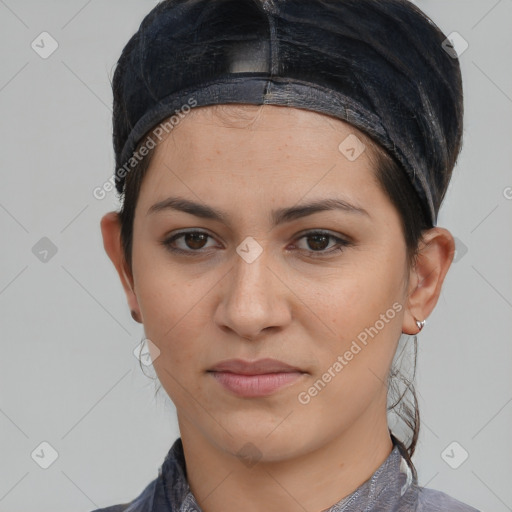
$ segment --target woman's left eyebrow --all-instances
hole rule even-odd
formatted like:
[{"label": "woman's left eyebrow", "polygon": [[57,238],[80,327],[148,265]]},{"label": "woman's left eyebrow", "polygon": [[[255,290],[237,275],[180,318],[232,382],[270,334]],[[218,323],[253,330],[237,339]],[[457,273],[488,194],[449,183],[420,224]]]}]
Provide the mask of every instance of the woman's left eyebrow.
[{"label": "woman's left eyebrow", "polygon": [[[320,199],[314,201],[272,211],[271,216],[273,226],[275,226],[320,212],[325,211],[339,210],[349,213],[370,217],[370,215],[365,209],[338,198],[330,198],[328,199]],[[172,210],[179,211],[193,215],[197,217],[213,220],[229,225],[229,215],[225,212],[204,204],[198,203],[184,198],[176,197],[169,197],[164,200],[157,202],[148,209],[147,214],[148,215],[171,209]]]}]

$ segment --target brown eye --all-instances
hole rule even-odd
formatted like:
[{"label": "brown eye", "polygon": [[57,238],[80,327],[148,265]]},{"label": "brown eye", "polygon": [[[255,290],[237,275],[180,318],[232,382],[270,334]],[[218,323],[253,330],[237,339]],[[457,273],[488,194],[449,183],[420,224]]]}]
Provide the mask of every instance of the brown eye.
[{"label": "brown eye", "polygon": [[[352,242],[350,242],[327,232],[317,231],[304,234],[299,240],[306,239],[307,241],[306,246],[308,247],[301,249],[312,254],[313,257],[319,257],[329,255],[335,252],[341,251],[346,247],[350,246]],[[330,250],[326,250],[329,246],[330,240],[337,242],[330,246]],[[313,254],[318,252],[318,255]]]},{"label": "brown eye", "polygon": [[188,233],[184,235],[184,240],[188,247],[192,249],[199,249],[203,248],[205,242],[208,236],[203,233],[198,233],[192,232],[194,233]]},{"label": "brown eye", "polygon": [[319,251],[324,250],[328,247],[329,243],[330,236],[326,235],[311,235],[307,237],[309,240],[308,246],[314,251]]},{"label": "brown eye", "polygon": [[[176,234],[162,242],[166,248],[172,252],[181,253],[188,253],[201,252],[201,249],[204,249],[207,241],[211,236],[205,232],[199,231],[187,231]],[[176,247],[174,243],[181,239],[182,239],[181,247]]]}]

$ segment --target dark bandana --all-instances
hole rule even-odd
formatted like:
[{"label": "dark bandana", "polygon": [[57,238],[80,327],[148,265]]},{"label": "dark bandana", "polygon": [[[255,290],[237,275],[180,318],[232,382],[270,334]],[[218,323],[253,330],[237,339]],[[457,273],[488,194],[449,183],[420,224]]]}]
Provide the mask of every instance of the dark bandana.
[{"label": "dark bandana", "polygon": [[461,72],[457,55],[446,50],[446,36],[418,7],[404,0],[167,0],[158,4],[143,20],[138,30],[124,48],[114,75],[114,148],[116,155],[116,188],[121,193],[136,147],[152,128],[173,115],[177,121],[193,106],[238,103],[290,106],[326,114],[350,123],[382,146],[399,162],[413,184],[427,218],[434,225],[461,146],[463,117]]}]

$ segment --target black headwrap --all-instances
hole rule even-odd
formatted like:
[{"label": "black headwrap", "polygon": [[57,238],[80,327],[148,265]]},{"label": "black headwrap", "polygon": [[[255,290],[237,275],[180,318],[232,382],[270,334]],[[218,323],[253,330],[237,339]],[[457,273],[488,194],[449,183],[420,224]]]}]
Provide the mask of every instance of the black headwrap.
[{"label": "black headwrap", "polygon": [[192,97],[196,106],[229,103],[268,104],[297,107],[330,115],[350,123],[380,144],[402,165],[418,194],[427,218],[434,224],[460,150],[463,120],[461,71],[456,53],[445,51],[447,37],[418,7],[404,0],[167,0],[158,4],[143,20],[138,30],[123,50],[114,75],[114,146],[116,157],[116,188],[121,193],[131,158],[141,139],[160,122],[183,112]]}]

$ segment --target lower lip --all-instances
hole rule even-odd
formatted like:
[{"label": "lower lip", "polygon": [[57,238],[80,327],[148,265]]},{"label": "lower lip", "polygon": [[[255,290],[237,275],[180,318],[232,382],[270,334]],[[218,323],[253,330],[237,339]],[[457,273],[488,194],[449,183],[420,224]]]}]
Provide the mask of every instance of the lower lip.
[{"label": "lower lip", "polygon": [[244,397],[259,397],[269,395],[281,388],[290,384],[298,380],[304,374],[300,372],[287,372],[252,375],[245,375],[226,372],[210,372],[217,381],[226,388],[237,395]]}]

